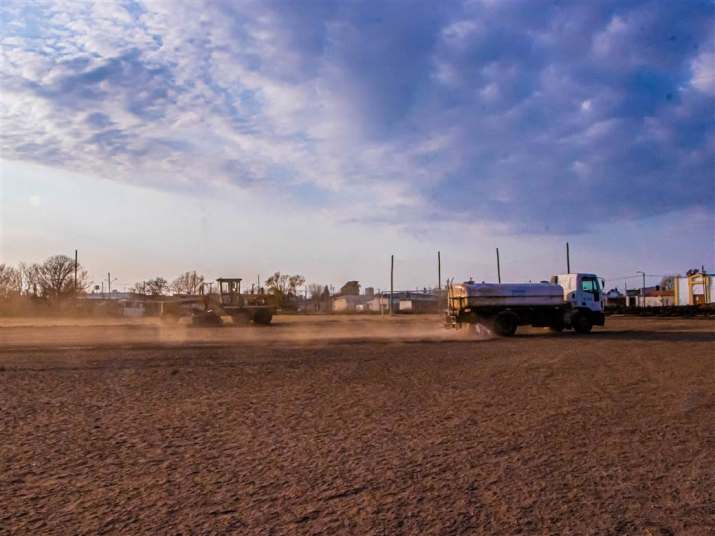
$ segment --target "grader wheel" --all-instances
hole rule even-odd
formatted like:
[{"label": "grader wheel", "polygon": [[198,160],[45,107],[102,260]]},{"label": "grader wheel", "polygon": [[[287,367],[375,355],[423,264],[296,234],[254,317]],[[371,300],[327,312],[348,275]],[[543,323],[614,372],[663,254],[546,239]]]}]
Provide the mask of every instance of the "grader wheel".
[{"label": "grader wheel", "polygon": [[251,320],[251,316],[249,312],[245,311],[241,311],[236,313],[232,315],[233,322],[237,325],[246,325],[250,324]]},{"label": "grader wheel", "polygon": [[254,324],[265,325],[269,325],[272,320],[272,311],[269,309],[256,309],[253,318]]},{"label": "grader wheel", "polygon": [[192,325],[197,326],[221,326],[223,323],[221,318],[216,312],[212,310],[206,311],[197,311],[192,314]]}]

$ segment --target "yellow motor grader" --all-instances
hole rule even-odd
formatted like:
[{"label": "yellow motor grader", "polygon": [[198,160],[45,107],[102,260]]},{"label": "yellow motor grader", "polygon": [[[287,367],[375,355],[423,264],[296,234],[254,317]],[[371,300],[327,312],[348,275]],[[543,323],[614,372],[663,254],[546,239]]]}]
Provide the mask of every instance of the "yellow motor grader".
[{"label": "yellow motor grader", "polygon": [[164,302],[161,314],[162,318],[169,319],[178,319],[190,316],[192,325],[199,326],[223,326],[223,316],[230,316],[235,324],[248,324],[252,322],[259,325],[267,325],[271,323],[276,307],[272,303],[271,296],[261,292],[254,294],[241,294],[241,278],[218,278],[216,282],[218,286],[218,292],[186,297]]}]

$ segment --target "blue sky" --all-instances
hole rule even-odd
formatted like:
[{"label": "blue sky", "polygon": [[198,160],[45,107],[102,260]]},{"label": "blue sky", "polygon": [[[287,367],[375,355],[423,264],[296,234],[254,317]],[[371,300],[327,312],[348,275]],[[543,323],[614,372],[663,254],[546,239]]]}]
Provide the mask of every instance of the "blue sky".
[{"label": "blue sky", "polygon": [[209,276],[301,271],[312,281],[336,283],[355,278],[384,289],[390,252],[398,256],[398,281],[404,288],[434,284],[433,252],[443,250],[447,275],[493,279],[493,247],[500,246],[509,279],[539,279],[561,270],[563,242],[571,241],[579,268],[615,277],[642,269],[654,274],[683,271],[700,263],[715,269],[715,8],[712,1],[654,2],[272,2],[268,1],[32,2],[11,0],[0,7],[2,48],[0,71],[1,231],[0,262],[37,261],[52,253],[80,249],[87,268],[97,278],[110,269],[125,283],[197,267]]}]

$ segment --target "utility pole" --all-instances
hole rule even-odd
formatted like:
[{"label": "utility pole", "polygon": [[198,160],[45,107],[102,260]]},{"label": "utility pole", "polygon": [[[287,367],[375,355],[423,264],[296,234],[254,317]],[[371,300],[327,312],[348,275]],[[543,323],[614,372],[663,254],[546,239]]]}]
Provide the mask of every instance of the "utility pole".
[{"label": "utility pole", "polygon": [[570,243],[566,242],[566,255],[567,269],[567,273],[569,274],[571,273],[570,266],[570,255],[569,244]]},{"label": "utility pole", "polygon": [[78,261],[78,251],[79,250],[75,249],[74,268],[74,293],[76,297],[77,291],[77,281]]},{"label": "utility pole", "polygon": [[496,248],[496,255],[497,267],[498,279],[498,283],[502,284],[501,283],[500,263],[499,248]]},{"label": "utility pole", "polygon": [[394,253],[391,257],[390,281],[390,294],[389,307],[390,309],[389,314],[392,315],[393,311],[393,303],[394,281]]},{"label": "utility pole", "polygon": [[108,292],[111,296],[111,275],[109,271],[107,274],[108,290]]},{"label": "utility pole", "polygon": [[645,307],[645,292],[646,280],[646,276],[645,272],[641,271],[636,272],[642,274],[642,278],[641,297],[641,307]]},{"label": "utility pole", "polygon": [[438,278],[438,290],[441,290],[441,255],[439,250],[437,253],[437,258]]}]

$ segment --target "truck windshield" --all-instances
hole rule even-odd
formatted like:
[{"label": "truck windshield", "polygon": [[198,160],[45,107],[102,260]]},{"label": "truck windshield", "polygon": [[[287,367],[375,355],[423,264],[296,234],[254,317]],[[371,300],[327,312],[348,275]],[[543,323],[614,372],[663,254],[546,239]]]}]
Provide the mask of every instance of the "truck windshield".
[{"label": "truck windshield", "polygon": [[600,289],[598,279],[595,277],[585,277],[582,279],[581,286],[582,290],[586,292],[597,293]]}]

